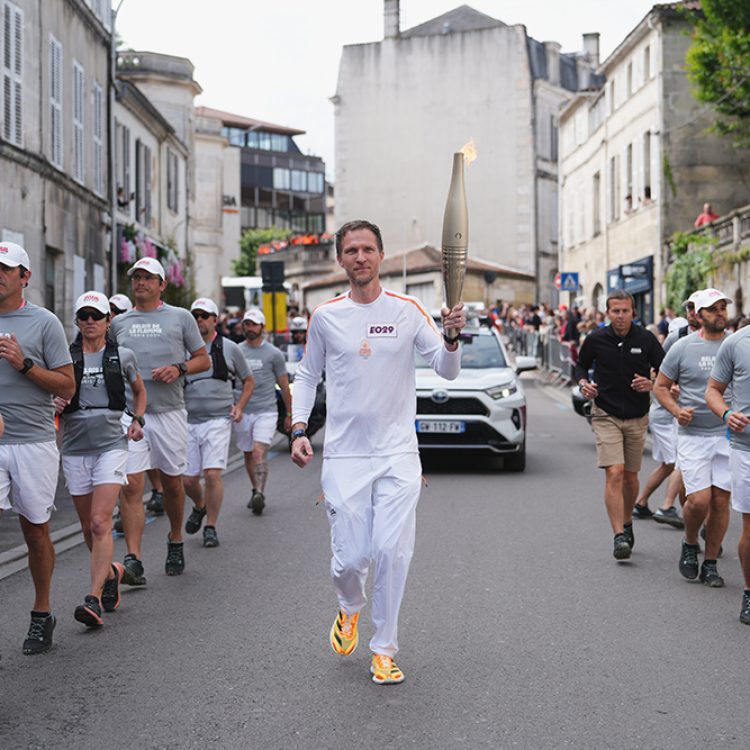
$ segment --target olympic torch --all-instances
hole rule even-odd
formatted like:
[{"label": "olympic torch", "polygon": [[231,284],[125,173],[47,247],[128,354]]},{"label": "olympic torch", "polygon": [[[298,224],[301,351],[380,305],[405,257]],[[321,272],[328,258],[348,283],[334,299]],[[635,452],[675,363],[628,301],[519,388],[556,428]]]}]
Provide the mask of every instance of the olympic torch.
[{"label": "olympic torch", "polygon": [[[451,309],[461,301],[468,251],[468,215],[464,179],[464,160],[471,162],[477,156],[472,141],[460,151],[454,153],[450,186],[444,214],[442,237],[442,260],[443,276],[447,307]],[[445,330],[445,335],[452,339],[458,332],[454,329]]]}]

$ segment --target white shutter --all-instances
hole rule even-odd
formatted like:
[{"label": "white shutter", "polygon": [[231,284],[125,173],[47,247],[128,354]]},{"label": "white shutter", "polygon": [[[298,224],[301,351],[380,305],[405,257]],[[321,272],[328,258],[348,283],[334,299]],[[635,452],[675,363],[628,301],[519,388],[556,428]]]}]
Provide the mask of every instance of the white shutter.
[{"label": "white shutter", "polygon": [[85,175],[84,168],[84,105],[85,75],[83,67],[75,60],[73,66],[73,82],[74,86],[73,99],[73,118],[74,152],[73,173],[74,179],[82,183]]},{"label": "white shutter", "polygon": [[23,15],[21,9],[6,1],[2,7],[3,43],[2,73],[3,121],[3,137],[8,141],[19,146],[23,146],[23,119],[22,115],[23,85],[22,79],[23,67]]},{"label": "white shutter", "polygon": [[49,42],[50,64],[50,78],[49,82],[50,96],[50,160],[56,167],[63,168],[63,133],[62,110],[62,45],[50,34]]},{"label": "white shutter", "polygon": [[98,195],[103,195],[104,191],[103,150],[103,91],[100,85],[95,81],[93,87],[93,180],[94,190]]}]

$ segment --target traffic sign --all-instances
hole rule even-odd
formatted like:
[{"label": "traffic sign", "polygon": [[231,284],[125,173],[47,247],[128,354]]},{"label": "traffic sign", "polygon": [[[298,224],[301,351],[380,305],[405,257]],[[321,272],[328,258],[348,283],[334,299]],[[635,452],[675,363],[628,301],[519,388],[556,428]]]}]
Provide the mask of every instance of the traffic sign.
[{"label": "traffic sign", "polygon": [[560,280],[559,290],[567,292],[575,292],[579,291],[579,272],[562,272],[559,274]]}]

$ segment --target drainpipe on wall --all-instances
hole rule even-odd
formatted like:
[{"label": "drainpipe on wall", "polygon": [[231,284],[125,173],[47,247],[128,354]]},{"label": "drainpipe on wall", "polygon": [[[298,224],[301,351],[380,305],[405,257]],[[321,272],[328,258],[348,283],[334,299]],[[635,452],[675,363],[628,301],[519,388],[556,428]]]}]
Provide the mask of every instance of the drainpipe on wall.
[{"label": "drainpipe on wall", "polygon": [[114,110],[116,87],[116,22],[118,13],[124,0],[120,0],[117,6],[111,13],[110,63],[109,98],[109,161],[110,183],[110,217],[111,221],[110,232],[110,295],[117,293],[117,264],[118,258],[116,213],[117,209],[116,180],[116,134]]}]

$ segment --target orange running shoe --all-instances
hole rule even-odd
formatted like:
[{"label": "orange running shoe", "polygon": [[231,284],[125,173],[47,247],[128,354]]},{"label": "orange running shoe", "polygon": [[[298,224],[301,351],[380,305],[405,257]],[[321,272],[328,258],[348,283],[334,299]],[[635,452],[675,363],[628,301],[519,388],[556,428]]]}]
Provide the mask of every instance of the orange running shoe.
[{"label": "orange running shoe", "polygon": [[382,654],[375,653],[372,657],[371,667],[370,670],[372,674],[372,681],[378,684],[386,685],[389,684],[398,684],[404,681],[405,677],[403,673],[396,664],[392,657]]},{"label": "orange running shoe", "polygon": [[347,656],[354,652],[358,644],[358,625],[359,612],[349,616],[340,609],[330,631],[330,644],[335,653]]}]

